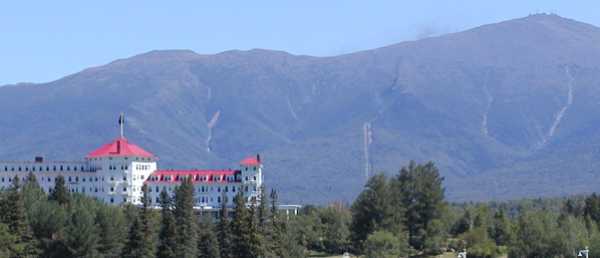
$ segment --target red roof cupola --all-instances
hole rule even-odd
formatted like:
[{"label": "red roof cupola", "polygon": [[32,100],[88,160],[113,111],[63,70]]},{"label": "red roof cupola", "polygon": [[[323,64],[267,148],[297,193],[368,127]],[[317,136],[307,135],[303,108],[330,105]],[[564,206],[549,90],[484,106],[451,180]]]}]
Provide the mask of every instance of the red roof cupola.
[{"label": "red roof cupola", "polygon": [[250,157],[243,159],[240,163],[241,165],[246,166],[256,166],[261,164],[260,154],[259,156],[258,154],[254,157]]},{"label": "red roof cupola", "polygon": [[119,137],[110,143],[103,146],[88,154],[87,158],[112,157],[127,157],[131,156],[136,157],[152,158],[155,156],[138,146],[129,142],[125,137]]}]

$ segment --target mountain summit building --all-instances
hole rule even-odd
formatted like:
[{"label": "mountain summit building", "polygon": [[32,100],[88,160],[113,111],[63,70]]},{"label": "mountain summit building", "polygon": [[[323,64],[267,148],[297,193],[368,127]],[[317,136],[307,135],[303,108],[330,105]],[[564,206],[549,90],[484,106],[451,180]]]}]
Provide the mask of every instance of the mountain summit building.
[{"label": "mountain summit building", "polygon": [[64,177],[66,185],[72,193],[80,193],[110,204],[118,204],[131,203],[137,205],[141,204],[142,187],[145,183],[148,187],[151,206],[158,206],[160,192],[164,189],[172,196],[176,187],[186,178],[190,178],[194,185],[195,208],[202,209],[219,209],[222,201],[226,201],[228,206],[233,206],[233,197],[240,192],[249,200],[253,197],[259,197],[263,180],[261,159],[259,155],[246,158],[240,162],[239,169],[207,170],[187,170],[159,169],[156,156],[131,142],[123,136],[123,129],[124,119],[122,115],[119,121],[121,128],[121,135],[116,139],[91,152],[81,161],[47,161],[42,157],[37,157],[32,161],[0,161],[0,188],[9,188],[12,184],[12,180],[16,175],[23,183],[29,173],[34,173],[42,189],[48,193],[52,191],[55,185],[56,178],[60,175]]}]

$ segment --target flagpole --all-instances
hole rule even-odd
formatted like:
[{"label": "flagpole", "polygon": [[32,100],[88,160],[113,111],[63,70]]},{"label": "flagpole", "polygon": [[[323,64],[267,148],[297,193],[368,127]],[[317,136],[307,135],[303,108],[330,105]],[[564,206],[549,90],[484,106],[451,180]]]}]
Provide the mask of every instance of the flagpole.
[{"label": "flagpole", "polygon": [[121,113],[120,116],[119,120],[120,130],[120,137],[123,138],[124,138],[124,113]]}]

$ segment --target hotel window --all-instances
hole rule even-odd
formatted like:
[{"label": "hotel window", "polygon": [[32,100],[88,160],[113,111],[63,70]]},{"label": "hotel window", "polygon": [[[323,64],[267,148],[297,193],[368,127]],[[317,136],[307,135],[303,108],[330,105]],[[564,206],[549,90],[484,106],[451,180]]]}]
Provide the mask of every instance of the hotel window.
[{"label": "hotel window", "polygon": [[123,187],[123,192],[126,192],[127,190],[127,188],[125,187]]},{"label": "hotel window", "polygon": [[114,203],[114,200],[111,196],[110,201],[110,203]]},{"label": "hotel window", "polygon": [[113,192],[114,190],[114,188],[112,186],[110,189],[110,192]]}]

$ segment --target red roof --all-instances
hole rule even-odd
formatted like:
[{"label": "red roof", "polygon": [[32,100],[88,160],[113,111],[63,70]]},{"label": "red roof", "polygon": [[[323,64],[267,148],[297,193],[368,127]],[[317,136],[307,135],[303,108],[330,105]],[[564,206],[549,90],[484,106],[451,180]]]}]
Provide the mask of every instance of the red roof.
[{"label": "red roof", "polygon": [[103,146],[92,152],[88,154],[87,158],[110,157],[120,157],[129,156],[151,158],[155,156],[136,145],[131,143],[125,138],[117,138],[112,142]]},{"label": "red roof", "polygon": [[244,159],[240,162],[241,165],[248,166],[256,166],[261,164],[260,156],[258,155],[257,155],[253,157],[248,157]]},{"label": "red roof", "polygon": [[148,178],[146,182],[156,182],[173,183],[177,183],[181,181],[184,177],[192,177],[192,182],[195,183],[211,183],[228,182],[226,177],[235,175],[235,173],[240,171],[238,170],[174,170],[157,170],[151,174]]}]

